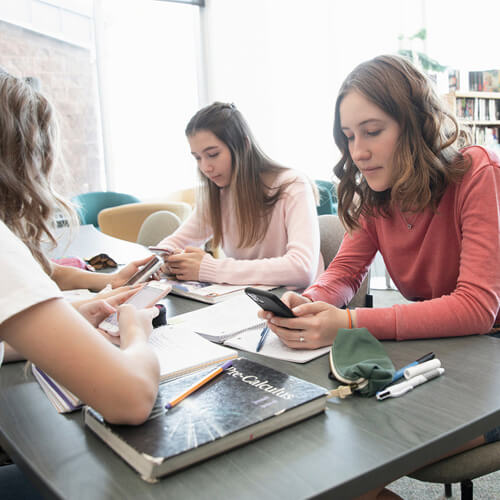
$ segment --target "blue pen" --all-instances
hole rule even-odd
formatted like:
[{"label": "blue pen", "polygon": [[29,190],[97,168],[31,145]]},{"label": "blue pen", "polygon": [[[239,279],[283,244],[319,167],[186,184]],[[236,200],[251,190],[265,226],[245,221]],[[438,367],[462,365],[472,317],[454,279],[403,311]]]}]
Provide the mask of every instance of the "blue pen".
[{"label": "blue pen", "polygon": [[261,349],[264,343],[266,338],[269,331],[269,329],[267,325],[266,325],[261,332],[260,337],[258,344],[256,348],[256,352],[259,352]]},{"label": "blue pen", "polygon": [[396,371],[391,382],[387,385],[393,384],[396,381],[404,377],[404,371],[409,368],[418,364],[420,364],[430,360],[434,358],[435,354],[432,352],[429,353],[419,358],[415,361],[407,365]]}]

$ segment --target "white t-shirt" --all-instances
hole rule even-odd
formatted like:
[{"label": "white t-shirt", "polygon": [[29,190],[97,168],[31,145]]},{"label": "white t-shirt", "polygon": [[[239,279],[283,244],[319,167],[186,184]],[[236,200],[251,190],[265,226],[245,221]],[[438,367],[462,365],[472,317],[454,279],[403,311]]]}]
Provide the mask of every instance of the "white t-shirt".
[{"label": "white t-shirt", "polygon": [[[56,297],[62,297],[62,293],[57,286],[49,277],[34,258],[29,250],[7,227],[4,223],[0,220],[0,324],[16,314],[34,305]],[[0,343],[0,366],[3,359],[3,343]]]}]

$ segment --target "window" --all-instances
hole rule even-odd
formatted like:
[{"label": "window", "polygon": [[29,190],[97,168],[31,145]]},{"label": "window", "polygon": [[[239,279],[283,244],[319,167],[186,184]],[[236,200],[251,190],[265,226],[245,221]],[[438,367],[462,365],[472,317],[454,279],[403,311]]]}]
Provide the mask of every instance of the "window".
[{"label": "window", "polygon": [[106,0],[102,2],[95,2],[96,44],[108,189],[132,193],[141,198],[159,197],[175,190],[192,186],[195,180],[195,166],[190,156],[187,142],[184,136],[184,125],[199,107],[197,61],[199,33],[199,7],[170,2],[134,0],[125,2],[118,0]]}]

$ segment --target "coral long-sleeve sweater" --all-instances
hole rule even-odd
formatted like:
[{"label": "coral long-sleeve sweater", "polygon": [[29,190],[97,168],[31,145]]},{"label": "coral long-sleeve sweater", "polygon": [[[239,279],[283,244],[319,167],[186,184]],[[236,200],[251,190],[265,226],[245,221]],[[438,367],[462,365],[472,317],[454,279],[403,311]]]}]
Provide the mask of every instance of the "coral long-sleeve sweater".
[{"label": "coral long-sleeve sweater", "polygon": [[459,184],[448,185],[435,213],[430,208],[420,214],[407,216],[415,224],[411,230],[399,209],[389,218],[377,216],[360,220],[362,228],[346,236],[336,257],[328,268],[304,294],[313,300],[323,301],[339,306],[347,304],[354,294],[377,250],[382,254],[389,273],[402,295],[415,303],[383,308],[356,308],[357,327],[367,327],[378,339],[404,339],[440,337],[487,333],[500,317],[500,159],[493,153],[481,147],[471,146],[462,151],[472,157],[472,165]]},{"label": "coral long-sleeve sweater", "polygon": [[[220,190],[223,240],[222,249],[227,257],[216,259],[207,254],[202,259],[198,280],[207,282],[237,284],[256,284],[285,286],[302,289],[310,285],[323,270],[324,266],[320,251],[319,229],[313,192],[310,182],[298,172],[290,169],[284,169],[276,178],[271,188],[290,182],[280,199],[275,203],[264,238],[252,247],[238,248],[239,231],[232,207],[231,190],[226,188]],[[189,245],[201,245],[212,237],[212,227],[205,223],[201,213],[196,208],[186,222],[174,233],[161,241],[157,246],[168,249],[183,248]]]}]

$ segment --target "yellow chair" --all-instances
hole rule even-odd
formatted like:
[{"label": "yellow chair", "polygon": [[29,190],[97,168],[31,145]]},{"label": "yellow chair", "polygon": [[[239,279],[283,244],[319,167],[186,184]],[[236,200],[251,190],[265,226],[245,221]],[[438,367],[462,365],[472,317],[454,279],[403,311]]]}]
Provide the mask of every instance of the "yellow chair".
[{"label": "yellow chair", "polygon": [[193,207],[194,207],[196,198],[196,188],[188,188],[181,190],[177,191],[167,194],[164,199],[170,201],[178,201],[187,203]]},{"label": "yellow chair", "polygon": [[99,227],[103,233],[128,241],[136,242],[138,237],[139,231],[145,219],[151,214],[158,211],[168,211],[174,213],[182,222],[189,216],[192,210],[191,206],[187,203],[183,202],[172,201],[170,202],[144,202],[129,204],[108,208],[99,212],[98,217]]}]

